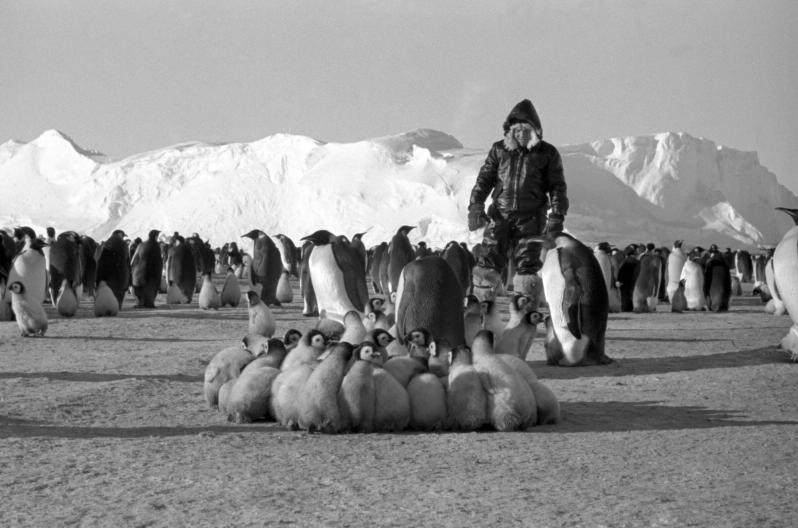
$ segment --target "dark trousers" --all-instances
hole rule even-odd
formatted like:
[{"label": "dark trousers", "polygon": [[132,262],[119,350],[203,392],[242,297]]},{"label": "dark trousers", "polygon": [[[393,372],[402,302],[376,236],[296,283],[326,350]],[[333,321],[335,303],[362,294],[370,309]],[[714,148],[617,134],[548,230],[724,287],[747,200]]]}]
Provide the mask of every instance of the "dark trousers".
[{"label": "dark trousers", "polygon": [[492,216],[484,231],[482,244],[484,252],[477,262],[478,266],[495,269],[502,273],[508,262],[508,257],[512,257],[515,267],[515,272],[520,275],[536,273],[543,266],[540,258],[541,244],[530,239],[534,237],[540,237],[545,226],[546,216],[545,212],[537,212],[530,215],[512,215],[506,218],[496,214]]}]

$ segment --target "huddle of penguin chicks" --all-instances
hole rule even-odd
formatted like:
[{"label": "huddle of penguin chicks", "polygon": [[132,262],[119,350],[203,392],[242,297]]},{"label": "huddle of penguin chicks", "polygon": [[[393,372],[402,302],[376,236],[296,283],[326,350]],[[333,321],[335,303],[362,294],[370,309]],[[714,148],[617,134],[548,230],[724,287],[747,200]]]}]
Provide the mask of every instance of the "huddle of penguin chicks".
[{"label": "huddle of penguin chicks", "polygon": [[207,403],[237,423],[265,420],[276,421],[288,429],[327,433],[349,433],[395,432],[407,429],[422,431],[526,430],[533,426],[558,423],[561,409],[555,395],[540,382],[528,364],[516,355],[495,353],[492,331],[483,329],[476,333],[471,347],[460,345],[453,347],[421,328],[408,332],[403,344],[381,325],[367,329],[360,313],[353,311],[344,315],[344,323],[321,317],[315,327],[303,335],[293,328],[281,339],[258,333],[249,333],[240,345],[222,349],[209,363],[205,371],[204,392]]}]

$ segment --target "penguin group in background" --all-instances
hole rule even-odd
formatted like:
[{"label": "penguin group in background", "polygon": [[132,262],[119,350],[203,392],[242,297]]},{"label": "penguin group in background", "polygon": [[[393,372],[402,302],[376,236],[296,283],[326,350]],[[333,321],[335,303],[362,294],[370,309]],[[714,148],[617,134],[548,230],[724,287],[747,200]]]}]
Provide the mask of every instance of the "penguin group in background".
[{"label": "penguin group in background", "polygon": [[269,235],[258,229],[254,229],[241,237],[253,239],[253,252],[249,268],[250,283],[258,289],[260,297],[266,305],[281,306],[276,296],[277,287],[283,267],[280,251]]},{"label": "penguin group in background", "polygon": [[163,261],[160,244],[158,240],[160,230],[154,229],[149,231],[147,239],[137,246],[131,261],[131,280],[133,292],[136,299],[135,308],[155,308],[155,300],[161,285],[161,280],[163,273]]},{"label": "penguin group in background", "polygon": [[126,235],[124,231],[117,229],[112,232],[111,236],[98,247],[97,266],[97,272],[96,279],[97,283],[104,282],[110,288],[118,302],[119,309],[121,310],[125,295],[130,285],[130,261],[129,248],[124,239]]},{"label": "penguin group in background", "polygon": [[369,299],[367,289],[365,271],[362,260],[349,244],[325,229],[302,238],[314,244],[308,258],[309,283],[312,283],[319,314],[323,312],[330,318],[341,321],[346,313],[353,310],[363,313]]}]

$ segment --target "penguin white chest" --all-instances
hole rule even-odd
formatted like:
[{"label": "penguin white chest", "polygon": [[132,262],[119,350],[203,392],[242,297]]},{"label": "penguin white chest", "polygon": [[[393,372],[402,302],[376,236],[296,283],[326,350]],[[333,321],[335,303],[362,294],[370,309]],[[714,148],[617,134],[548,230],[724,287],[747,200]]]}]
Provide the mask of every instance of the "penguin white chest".
[{"label": "penguin white chest", "polygon": [[541,271],[546,298],[548,302],[552,326],[555,334],[561,344],[563,352],[568,363],[573,364],[580,362],[584,356],[589,340],[584,334],[579,340],[569,331],[566,315],[563,311],[564,294],[567,284],[562,272],[559,260],[559,250],[549,250],[547,254]]},{"label": "penguin white chest", "polygon": [[328,317],[341,321],[346,313],[351,310],[362,311],[362,307],[358,308],[350,301],[345,287],[343,271],[337,265],[333,252],[332,245],[316,246],[310,256],[308,264],[312,283],[316,295],[319,311],[324,310]]}]

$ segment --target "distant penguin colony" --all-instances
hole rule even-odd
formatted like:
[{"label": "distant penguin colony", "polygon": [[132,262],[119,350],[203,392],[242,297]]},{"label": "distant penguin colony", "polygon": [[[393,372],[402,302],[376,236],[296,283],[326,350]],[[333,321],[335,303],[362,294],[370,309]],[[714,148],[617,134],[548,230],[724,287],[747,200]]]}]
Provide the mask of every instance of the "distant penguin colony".
[{"label": "distant penguin colony", "polygon": [[[287,236],[253,229],[241,237],[252,241],[251,254],[232,241],[215,250],[196,233],[186,238],[176,231],[168,236],[153,228],[142,240],[116,228],[107,239],[98,241],[76,232],[48,229],[46,239],[25,226],[0,233],[0,321],[15,320],[21,337],[43,337],[56,331],[52,318],[62,323],[81,316],[114,317],[131,308],[163,310],[246,310],[246,323],[240,322],[243,339],[212,357],[205,372],[203,392],[207,404],[235,423],[272,420],[289,429],[331,434],[415,431],[515,431],[558,423],[562,418],[557,396],[539,380],[527,361],[542,358],[551,366],[604,365],[613,361],[608,354],[607,326],[618,311],[641,317],[666,302],[663,317],[687,311],[721,312],[731,310],[744,290],[760,296],[767,312],[798,314],[796,228],[789,231],[776,249],[758,253],[694,246],[690,251],[680,239],[670,248],[636,242],[617,247],[605,241],[589,247],[567,232],[533,239],[546,249],[540,275],[545,301],[538,310],[526,297],[497,290],[498,298],[480,300],[474,295],[472,271],[478,250],[452,240],[442,249],[411,240],[415,227],[403,224],[389,240],[365,246],[366,230],[349,237],[321,229],[300,238],[300,248]],[[285,311],[297,307],[308,320],[305,332],[285,327]],[[780,343],[793,359],[798,358],[798,321]],[[503,284],[513,285],[513,270],[505,271]],[[796,219],[798,210],[781,209]],[[82,301],[92,303],[81,312]]]}]

